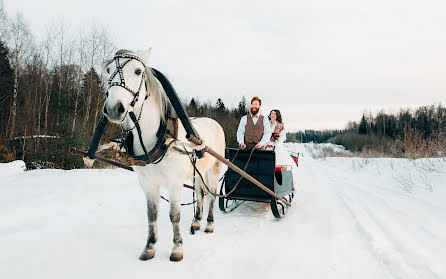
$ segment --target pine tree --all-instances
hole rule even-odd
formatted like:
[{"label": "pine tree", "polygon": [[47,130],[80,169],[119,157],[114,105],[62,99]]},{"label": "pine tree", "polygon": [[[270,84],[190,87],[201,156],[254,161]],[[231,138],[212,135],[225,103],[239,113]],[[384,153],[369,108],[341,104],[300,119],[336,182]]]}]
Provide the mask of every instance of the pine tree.
[{"label": "pine tree", "polygon": [[189,116],[199,116],[199,112],[198,105],[194,98],[192,98],[188,106],[188,112]]},{"label": "pine tree", "polygon": [[364,114],[363,115],[360,122],[358,129],[358,133],[361,134],[367,134],[367,121]]},{"label": "pine tree", "polygon": [[[87,134],[92,134],[96,123],[94,123],[94,110],[97,104],[93,101],[98,101],[99,97],[102,93],[100,78],[94,68],[95,67],[91,67],[89,71],[84,75],[82,85],[82,89],[83,99],[84,103],[82,104],[85,110],[83,115],[84,117],[82,127],[83,125],[83,131]],[[88,122],[91,129],[86,128]]]},{"label": "pine tree", "polygon": [[223,113],[227,112],[227,109],[221,98],[218,98],[216,104],[215,109],[216,107],[217,113]]},{"label": "pine tree", "polygon": [[247,114],[247,109],[246,98],[243,96],[237,107],[235,111],[235,116],[236,118],[240,118],[245,115]]},{"label": "pine tree", "polygon": [[11,101],[13,86],[13,71],[10,65],[8,57],[8,50],[5,45],[3,41],[0,40],[0,133],[0,140],[7,136],[2,134],[6,132],[7,120],[9,119],[9,115],[11,106]]}]

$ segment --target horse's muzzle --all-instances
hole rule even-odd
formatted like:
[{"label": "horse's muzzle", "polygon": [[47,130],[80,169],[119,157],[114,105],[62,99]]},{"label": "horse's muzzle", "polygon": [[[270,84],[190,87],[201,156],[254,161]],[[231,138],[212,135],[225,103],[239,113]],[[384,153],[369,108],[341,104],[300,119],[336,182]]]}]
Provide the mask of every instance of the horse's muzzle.
[{"label": "horse's muzzle", "polygon": [[125,109],[121,102],[118,102],[115,106],[111,107],[106,103],[105,105],[104,103],[103,111],[106,116],[112,121],[122,121],[123,116],[125,113]]}]

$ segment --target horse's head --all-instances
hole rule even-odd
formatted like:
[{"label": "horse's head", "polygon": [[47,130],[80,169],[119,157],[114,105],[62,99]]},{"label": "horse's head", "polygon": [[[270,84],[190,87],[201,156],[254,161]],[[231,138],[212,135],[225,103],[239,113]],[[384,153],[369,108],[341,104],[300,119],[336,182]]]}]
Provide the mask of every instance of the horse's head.
[{"label": "horse's head", "polygon": [[148,94],[147,87],[147,74],[146,65],[150,52],[150,48],[149,50],[133,52],[126,50],[118,50],[112,59],[105,61],[102,71],[102,74],[107,83],[107,97],[103,109],[104,114],[113,122],[118,123],[122,123],[130,111],[144,101]]}]

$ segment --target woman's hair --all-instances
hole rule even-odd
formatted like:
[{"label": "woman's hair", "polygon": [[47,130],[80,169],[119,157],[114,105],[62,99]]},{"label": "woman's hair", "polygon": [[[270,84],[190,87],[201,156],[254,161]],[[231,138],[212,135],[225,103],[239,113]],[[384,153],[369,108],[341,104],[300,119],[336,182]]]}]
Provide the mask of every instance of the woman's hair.
[{"label": "woman's hair", "polygon": [[280,123],[282,123],[282,117],[280,111],[277,109],[273,109],[272,111],[271,109],[270,115],[269,113],[268,119],[271,120],[271,113],[274,111],[276,114],[276,120]]}]

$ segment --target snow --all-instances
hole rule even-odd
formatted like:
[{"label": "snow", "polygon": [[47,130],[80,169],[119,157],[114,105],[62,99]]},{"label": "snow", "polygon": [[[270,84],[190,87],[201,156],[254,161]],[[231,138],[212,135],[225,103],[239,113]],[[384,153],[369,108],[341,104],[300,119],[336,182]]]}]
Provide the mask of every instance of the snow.
[{"label": "snow", "polygon": [[284,145],[294,153],[300,152],[301,153],[305,153],[315,159],[326,157],[331,154],[349,155],[352,154],[350,151],[346,150],[344,146],[330,143],[319,143],[321,144],[313,143],[305,143],[301,144],[289,143],[284,143]]},{"label": "snow", "polygon": [[51,139],[59,138],[59,136],[42,135],[34,135],[30,136],[23,136],[11,138],[13,140],[23,139],[27,139],[34,138],[32,139],[41,138],[53,138]]},{"label": "snow", "polygon": [[[215,233],[206,235],[202,230],[191,236],[188,232],[193,213],[192,206],[183,207],[181,225],[184,246],[184,260],[178,263],[169,262],[173,235],[168,214],[168,204],[161,200],[158,227],[159,238],[155,259],[145,262],[137,260],[147,238],[147,225],[145,199],[135,174],[121,169],[87,170],[43,170],[23,171],[24,162],[18,161],[0,165],[0,278],[147,278],[156,276],[160,278],[226,278],[230,277],[293,278],[446,278],[446,268],[443,262],[446,256],[446,161],[442,159],[425,159],[412,161],[404,159],[372,159],[329,157],[322,159],[312,159],[305,144],[286,144],[288,149],[301,154],[298,171],[299,183],[293,205],[283,219],[278,220],[273,217],[268,204],[246,202],[230,213],[221,213],[216,206]],[[184,189],[184,201],[191,201],[191,190]]]},{"label": "snow", "polygon": [[20,173],[26,171],[26,165],[24,161],[18,160],[16,161],[15,161],[7,163],[0,163],[0,180],[1,178],[1,177],[15,174]]}]

